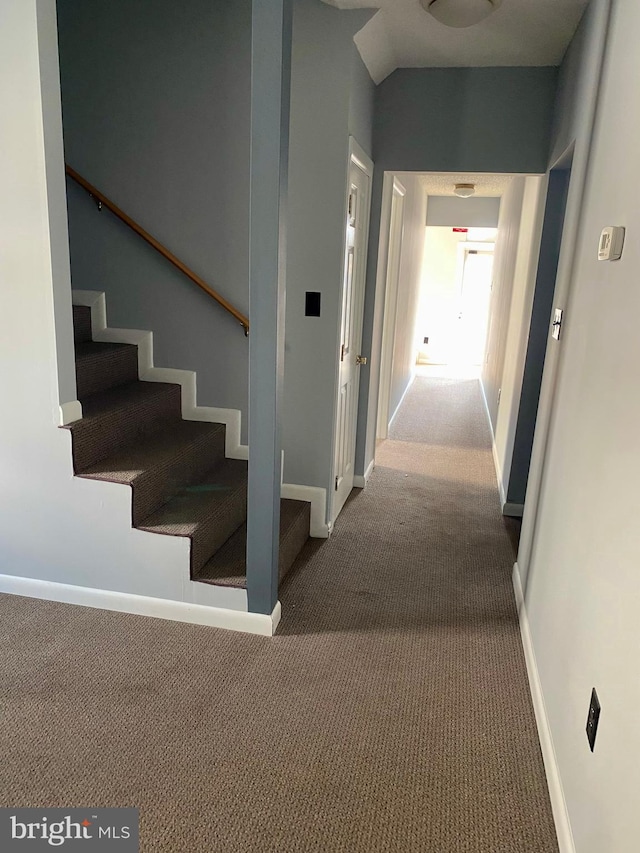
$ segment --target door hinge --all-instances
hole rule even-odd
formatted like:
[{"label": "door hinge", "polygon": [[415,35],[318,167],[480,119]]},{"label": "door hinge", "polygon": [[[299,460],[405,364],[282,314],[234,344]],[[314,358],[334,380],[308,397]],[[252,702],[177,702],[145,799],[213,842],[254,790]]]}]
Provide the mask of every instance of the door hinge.
[{"label": "door hinge", "polygon": [[337,475],[335,478],[335,489],[337,492],[339,485],[339,478]]},{"label": "door hinge", "polygon": [[345,350],[345,346],[343,343],[341,346],[340,362],[341,360],[341,363],[344,359]]},{"label": "door hinge", "polygon": [[563,309],[555,309],[554,315],[554,319],[552,323],[552,337],[556,340],[560,340],[563,320]]}]

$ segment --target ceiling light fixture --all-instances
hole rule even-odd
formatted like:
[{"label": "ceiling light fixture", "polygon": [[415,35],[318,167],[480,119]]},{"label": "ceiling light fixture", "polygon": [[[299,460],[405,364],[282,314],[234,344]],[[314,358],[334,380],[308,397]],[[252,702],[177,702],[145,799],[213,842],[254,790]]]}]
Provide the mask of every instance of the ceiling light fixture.
[{"label": "ceiling light fixture", "polygon": [[454,185],[454,194],[461,198],[467,198],[475,194],[475,184],[469,183],[459,183]]},{"label": "ceiling light fixture", "polygon": [[420,0],[422,6],[440,22],[450,27],[463,28],[475,25],[498,9],[502,5],[502,0]]}]

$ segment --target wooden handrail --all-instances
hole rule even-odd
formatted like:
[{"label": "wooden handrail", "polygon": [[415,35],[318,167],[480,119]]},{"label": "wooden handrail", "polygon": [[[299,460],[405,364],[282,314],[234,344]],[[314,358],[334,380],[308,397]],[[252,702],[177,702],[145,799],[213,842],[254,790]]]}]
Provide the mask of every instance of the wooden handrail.
[{"label": "wooden handrail", "polygon": [[193,282],[211,297],[237,320],[242,326],[246,336],[249,332],[249,320],[223,297],[214,290],[201,278],[189,268],[157,240],[109,199],[72,168],[67,163],[66,168],[66,174],[88,192],[90,196],[94,198],[99,207],[103,206],[107,208],[116,216],[163,256]]}]

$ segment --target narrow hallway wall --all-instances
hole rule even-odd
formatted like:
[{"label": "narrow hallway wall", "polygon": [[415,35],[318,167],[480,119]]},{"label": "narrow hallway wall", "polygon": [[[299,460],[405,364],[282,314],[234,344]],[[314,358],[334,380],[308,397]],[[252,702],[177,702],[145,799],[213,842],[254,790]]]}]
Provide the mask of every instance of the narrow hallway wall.
[{"label": "narrow hallway wall", "polygon": [[509,323],[522,215],[525,186],[525,177],[515,177],[502,198],[494,256],[493,283],[490,307],[490,314],[485,353],[485,360],[481,373],[481,383],[488,412],[494,432],[497,423]]},{"label": "narrow hallway wall", "polygon": [[[283,423],[284,481],[325,488],[329,495],[333,458],[333,438],[337,392],[337,359],[343,273],[349,142],[350,133],[368,154],[372,150],[373,84],[353,42],[353,36],[372,14],[370,10],[341,11],[315,0],[296,0],[294,12],[287,252],[287,281]],[[320,292],[321,317],[305,317],[305,292]]]},{"label": "narrow hallway wall", "polygon": [[[494,423],[494,452],[501,498],[507,513],[521,515],[524,496],[518,501],[509,491],[513,466],[516,427],[523,395],[523,378],[531,326],[532,309],[535,299],[542,227],[545,208],[545,200],[548,182],[546,176],[529,176],[524,179],[524,188],[519,225],[511,283],[506,285],[511,289],[510,306],[502,324],[503,344],[504,349],[499,381],[501,392]],[[515,465],[518,473],[524,463],[522,452],[516,459]],[[524,403],[528,403],[529,398],[525,389]],[[539,331],[536,326],[534,333]]]},{"label": "narrow hallway wall", "polygon": [[[629,177],[635,171],[640,140],[640,83],[637,72],[637,34],[640,29],[640,8],[636,3],[614,2],[580,219],[570,298],[567,302],[563,338],[556,350],[559,363],[535,532],[525,587],[525,603],[533,654],[559,773],[559,791],[566,804],[565,832],[579,853],[635,853],[640,835],[640,816],[633,793],[640,788],[640,732],[637,725],[640,690],[637,666],[640,545],[638,506],[640,407],[638,388],[640,290],[637,272],[640,262],[637,185]],[[619,262],[599,262],[596,257],[602,227],[615,224],[627,228],[623,255]],[[595,686],[602,706],[594,753],[589,749],[584,728],[592,690]],[[584,74],[596,57],[591,53]],[[607,8],[599,5],[598,12],[606,15]]]}]

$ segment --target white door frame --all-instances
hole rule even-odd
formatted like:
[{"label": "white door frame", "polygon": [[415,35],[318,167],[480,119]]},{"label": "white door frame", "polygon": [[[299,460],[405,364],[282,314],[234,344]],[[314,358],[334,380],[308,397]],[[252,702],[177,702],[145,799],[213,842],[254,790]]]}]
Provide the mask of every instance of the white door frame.
[{"label": "white door frame", "polygon": [[[363,227],[363,260],[358,273],[362,280],[362,289],[360,303],[354,307],[355,314],[358,318],[359,332],[356,336],[360,347],[363,325],[365,289],[369,235],[374,163],[354,138],[350,135],[345,183],[345,196],[342,222],[347,221],[349,199],[351,188],[350,178],[352,165],[356,165],[369,179],[369,196],[365,211]],[[338,401],[340,382],[340,340],[343,321],[344,291],[345,280],[343,275],[340,283],[339,300],[340,308],[336,330],[338,345],[336,349],[334,392],[334,401],[331,474],[328,505],[328,522],[331,529],[341,507],[335,507],[336,451],[338,432]],[[347,245],[347,229],[345,229],[342,246],[342,256],[346,259]]]},{"label": "white door frame", "polygon": [[393,360],[396,331],[399,277],[404,227],[404,205],[406,190],[396,175],[389,175],[388,197],[386,203],[388,218],[386,261],[384,265],[385,291],[381,353],[376,435],[376,439],[386,439],[388,434],[390,397],[393,372]]}]

